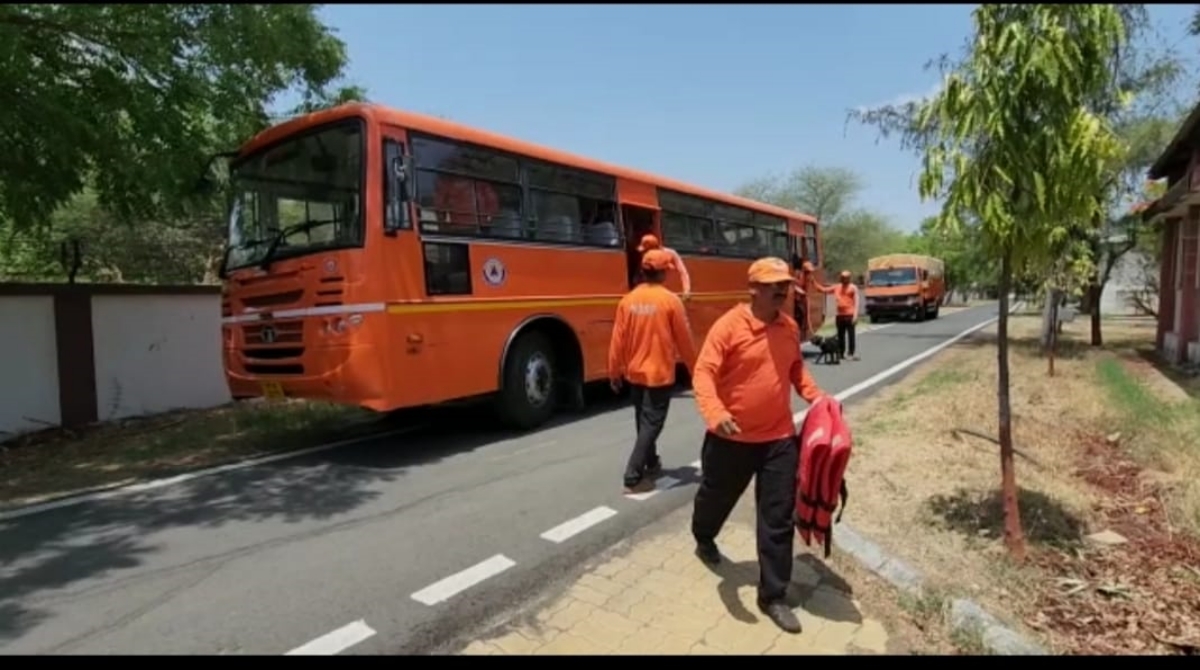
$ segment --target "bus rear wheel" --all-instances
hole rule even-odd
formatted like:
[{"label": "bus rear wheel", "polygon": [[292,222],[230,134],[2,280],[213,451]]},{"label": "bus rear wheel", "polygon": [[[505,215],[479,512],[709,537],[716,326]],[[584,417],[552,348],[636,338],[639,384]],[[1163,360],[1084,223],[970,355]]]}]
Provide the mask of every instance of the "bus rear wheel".
[{"label": "bus rear wheel", "polygon": [[504,369],[503,384],[497,399],[497,412],[501,421],[510,427],[525,430],[536,428],[550,419],[555,412],[558,393],[558,373],[556,369],[555,351],[550,341],[543,333],[535,331],[521,335],[509,351]]}]

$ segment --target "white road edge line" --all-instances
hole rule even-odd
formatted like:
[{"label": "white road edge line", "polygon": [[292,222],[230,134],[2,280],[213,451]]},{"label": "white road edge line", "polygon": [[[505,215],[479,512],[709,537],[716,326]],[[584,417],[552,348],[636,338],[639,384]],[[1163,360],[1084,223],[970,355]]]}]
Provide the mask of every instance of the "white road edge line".
[{"label": "white road edge line", "polygon": [[369,627],[364,620],[360,619],[315,639],[286,653],[285,655],[335,655],[375,635],[376,631]]},{"label": "white road edge line", "polygon": [[674,477],[667,476],[659,478],[656,482],[655,489],[646,492],[633,494],[625,494],[625,498],[637,501],[644,501],[654,496],[663,491],[671,488],[680,483],[680,480]]},{"label": "white road edge line", "polygon": [[617,511],[607,506],[599,506],[559,525],[541,534],[541,538],[554,543],[559,544],[587,529],[617,515]]},{"label": "white road edge line", "polygon": [[423,604],[430,606],[446,601],[459,593],[507,570],[515,566],[516,562],[501,554],[497,554],[475,565],[432,584],[412,594],[411,598]]},{"label": "white road edge line", "polygon": [[108,489],[91,493],[86,493],[41,503],[37,503],[0,512],[0,523],[23,517],[85,503],[111,499],[136,493],[153,490],[208,476],[313,454],[371,440],[393,437],[416,430],[420,426],[413,426],[364,437],[352,438],[307,448],[263,456],[165,478]]},{"label": "white road edge line", "polygon": [[[835,399],[841,402],[879,384],[894,375],[920,362],[933,356],[976,332],[996,323],[1000,317],[996,316],[979,323],[938,344],[892,366],[834,395]],[[798,425],[804,418],[808,409],[793,414],[793,419]],[[1015,312],[1019,306],[1019,302],[1010,306],[1009,313]]]}]

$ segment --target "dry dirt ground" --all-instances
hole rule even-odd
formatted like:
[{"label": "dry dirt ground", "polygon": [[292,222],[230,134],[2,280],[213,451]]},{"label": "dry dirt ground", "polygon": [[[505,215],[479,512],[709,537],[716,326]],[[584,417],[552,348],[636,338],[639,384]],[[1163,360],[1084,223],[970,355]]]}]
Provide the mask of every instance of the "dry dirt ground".
[{"label": "dry dirt ground", "polygon": [[238,403],[203,411],[190,410],[102,424],[77,431],[56,428],[16,438],[0,444],[0,509],[25,505],[71,493],[131,483],[278,452],[307,447],[350,436],[370,427],[373,417],[364,411],[321,403],[286,401],[277,403],[262,402]]},{"label": "dry dirt ground", "polygon": [[1011,563],[1002,545],[997,432],[995,327],[946,350],[899,383],[849,411],[857,449],[850,463],[847,523],[923,571],[932,582],[928,595],[911,609],[918,612],[938,612],[949,595],[974,598],[995,615],[1058,653],[1074,654],[1197,654],[1200,647],[1200,450],[1200,398],[1171,382],[1150,363],[1146,350],[1153,347],[1154,325],[1150,319],[1106,319],[1106,347],[1086,347],[1087,317],[1068,325],[1061,339],[1052,378],[1036,341],[1038,318],[1023,315],[1010,322],[1013,427],[1022,520],[1030,557],[1022,566]]}]

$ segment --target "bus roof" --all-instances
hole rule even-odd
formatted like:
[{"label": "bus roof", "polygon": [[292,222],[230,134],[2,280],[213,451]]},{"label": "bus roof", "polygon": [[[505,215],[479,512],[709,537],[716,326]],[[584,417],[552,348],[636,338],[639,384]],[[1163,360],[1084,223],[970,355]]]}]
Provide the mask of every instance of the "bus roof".
[{"label": "bus roof", "polygon": [[648,173],[609,164],[430,116],[403,111],[372,103],[350,103],[297,117],[262,131],[242,145],[238,155],[244,156],[297,132],[352,116],[358,116],[408,129],[498,149],[506,152],[611,175],[619,178],[642,182],[730,205],[756,210],[764,213],[809,223],[818,222],[813,216],[756,201],[705,189]]}]

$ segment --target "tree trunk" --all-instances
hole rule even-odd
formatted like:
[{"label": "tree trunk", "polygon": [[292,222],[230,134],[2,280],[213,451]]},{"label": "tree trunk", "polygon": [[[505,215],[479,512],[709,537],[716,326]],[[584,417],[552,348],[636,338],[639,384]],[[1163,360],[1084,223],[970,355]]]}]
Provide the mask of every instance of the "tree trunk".
[{"label": "tree trunk", "polygon": [[1001,487],[1004,515],[1004,542],[1013,561],[1023,562],[1026,554],[1025,542],[1021,525],[1015,469],[1011,419],[1009,354],[1008,337],[1009,292],[1012,284],[1011,250],[1004,249],[1001,266],[997,353],[998,375],[998,410],[999,436],[1002,478]]},{"label": "tree trunk", "polygon": [[1103,345],[1101,322],[1101,298],[1104,286],[1103,283],[1092,282],[1088,288],[1086,295],[1088,308],[1090,319],[1090,328],[1091,346],[1098,347]]},{"label": "tree trunk", "polygon": [[1057,341],[1059,332],[1060,316],[1060,305],[1062,301],[1062,292],[1057,289],[1050,289],[1047,301],[1047,317],[1048,325],[1047,330],[1046,349],[1048,361],[1048,377],[1055,377],[1055,362]]}]

